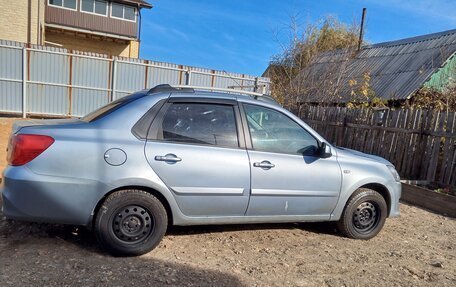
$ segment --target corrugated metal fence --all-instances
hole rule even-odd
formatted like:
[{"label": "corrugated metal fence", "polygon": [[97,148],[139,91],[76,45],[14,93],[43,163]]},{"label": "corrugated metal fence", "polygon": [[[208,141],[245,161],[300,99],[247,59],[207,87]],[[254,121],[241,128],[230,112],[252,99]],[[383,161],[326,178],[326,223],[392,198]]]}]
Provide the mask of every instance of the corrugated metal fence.
[{"label": "corrugated metal fence", "polygon": [[25,118],[28,114],[59,116],[82,116],[97,108],[132,92],[152,87],[161,84],[187,85],[222,88],[232,88],[269,93],[269,79],[221,71],[139,59],[134,59],[74,51],[58,48],[33,45],[28,47],[23,43],[0,40],[0,112],[7,113],[21,113]]}]

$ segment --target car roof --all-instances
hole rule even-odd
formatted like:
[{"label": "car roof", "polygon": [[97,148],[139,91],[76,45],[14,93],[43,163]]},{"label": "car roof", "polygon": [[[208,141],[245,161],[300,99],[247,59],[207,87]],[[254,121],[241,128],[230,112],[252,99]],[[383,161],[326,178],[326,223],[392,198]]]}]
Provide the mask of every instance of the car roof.
[{"label": "car roof", "polygon": [[218,88],[214,88],[213,87],[214,91],[210,90],[213,88],[203,88],[206,90],[200,90],[181,86],[175,87],[166,84],[164,85],[159,85],[145,92],[149,95],[165,93],[171,93],[171,97],[176,97],[180,96],[192,98],[204,98],[225,99],[237,101],[249,102],[253,102],[258,101],[265,102],[272,105],[280,106],[278,102],[275,99],[268,95],[262,95],[262,94],[237,90],[220,89],[220,92]]}]

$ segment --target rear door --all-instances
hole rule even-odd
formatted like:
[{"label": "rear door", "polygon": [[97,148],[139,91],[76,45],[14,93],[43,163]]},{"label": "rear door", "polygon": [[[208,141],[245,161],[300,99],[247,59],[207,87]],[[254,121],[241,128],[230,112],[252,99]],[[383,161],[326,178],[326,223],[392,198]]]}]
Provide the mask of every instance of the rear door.
[{"label": "rear door", "polygon": [[145,150],[148,161],[152,168],[174,194],[180,208],[183,213],[188,216],[239,216],[244,215],[248,205],[250,182],[250,170],[248,157],[245,147],[243,132],[240,123],[240,115],[237,102],[233,100],[194,98],[170,98],[169,102],[164,105],[152,124],[149,132]]}]

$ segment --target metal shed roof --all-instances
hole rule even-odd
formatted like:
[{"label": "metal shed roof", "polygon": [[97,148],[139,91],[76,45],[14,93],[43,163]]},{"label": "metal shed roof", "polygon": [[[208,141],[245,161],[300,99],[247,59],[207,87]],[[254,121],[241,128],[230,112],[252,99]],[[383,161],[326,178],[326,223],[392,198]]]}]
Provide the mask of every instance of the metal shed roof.
[{"label": "metal shed roof", "polygon": [[309,67],[300,72],[295,81],[305,81],[306,88],[302,96],[302,101],[309,102],[345,102],[351,100],[351,92],[354,87],[349,85],[349,81],[360,83],[365,81],[364,75],[368,74],[370,78],[369,84],[376,96],[385,99],[407,99],[427,81],[431,75],[437,71],[456,51],[456,29],[442,32],[394,41],[375,44],[362,47],[360,51],[340,50],[322,53],[314,61]]}]

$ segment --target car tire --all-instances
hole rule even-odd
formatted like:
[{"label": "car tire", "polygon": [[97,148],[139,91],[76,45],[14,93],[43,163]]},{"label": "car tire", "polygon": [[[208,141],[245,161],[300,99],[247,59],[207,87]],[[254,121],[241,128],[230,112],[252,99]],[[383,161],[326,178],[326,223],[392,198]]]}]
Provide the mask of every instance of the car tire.
[{"label": "car tire", "polygon": [[387,205],[382,195],[373,190],[365,188],[360,188],[351,196],[346,205],[340,219],[337,224],[338,230],[346,236],[350,238],[367,240],[376,236],[382,228],[385,222],[387,215]]},{"label": "car tire", "polygon": [[168,222],[167,213],[162,203],[156,197],[151,194],[141,190],[120,190],[108,196],[99,209],[94,224],[94,229],[96,237],[101,246],[114,256],[135,256],[147,253],[155,248],[159,243],[163,237],[166,231]]}]

